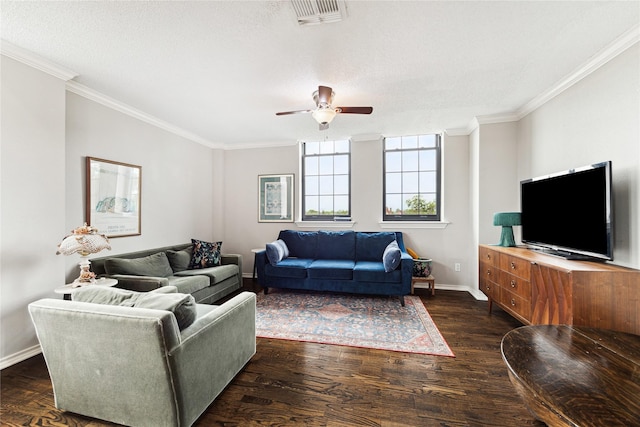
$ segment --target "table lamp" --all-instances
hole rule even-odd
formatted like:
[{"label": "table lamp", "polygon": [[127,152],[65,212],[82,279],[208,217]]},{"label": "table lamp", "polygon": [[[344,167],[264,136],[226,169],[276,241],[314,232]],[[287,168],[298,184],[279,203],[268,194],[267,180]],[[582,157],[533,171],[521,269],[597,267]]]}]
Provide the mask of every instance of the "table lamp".
[{"label": "table lamp", "polygon": [[95,282],[95,273],[90,271],[90,261],[86,258],[91,254],[97,253],[104,249],[111,249],[108,239],[104,234],[99,234],[96,228],[89,226],[85,223],[84,225],[73,230],[71,235],[66,236],[58,246],[56,254],[71,255],[75,253],[80,254],[81,258],[79,263],[80,269],[80,276],[73,281],[73,286],[81,286]]},{"label": "table lamp", "polygon": [[496,226],[502,226],[502,228],[499,246],[507,247],[511,247],[516,246],[512,227],[517,225],[521,225],[521,212],[503,212],[501,213],[495,213],[493,223]]}]

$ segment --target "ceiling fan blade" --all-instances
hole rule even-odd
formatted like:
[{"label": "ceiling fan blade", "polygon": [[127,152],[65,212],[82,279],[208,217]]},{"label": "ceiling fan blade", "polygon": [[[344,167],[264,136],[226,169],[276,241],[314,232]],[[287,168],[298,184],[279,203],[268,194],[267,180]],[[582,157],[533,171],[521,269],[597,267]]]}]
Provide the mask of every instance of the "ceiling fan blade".
[{"label": "ceiling fan blade", "polygon": [[329,128],[329,123],[320,123],[319,125],[319,129],[320,131],[325,130]]},{"label": "ceiling fan blade", "polygon": [[336,110],[340,110],[338,112],[343,114],[347,113],[347,114],[351,113],[352,114],[371,114],[374,108],[370,107],[336,107]]},{"label": "ceiling fan blade", "polygon": [[311,113],[315,110],[296,110],[294,111],[278,112],[275,114],[279,116],[282,115],[286,115],[304,113]]},{"label": "ceiling fan blade", "polygon": [[319,86],[318,91],[318,104],[324,103],[325,104],[330,105],[333,91],[331,87],[321,86]]}]

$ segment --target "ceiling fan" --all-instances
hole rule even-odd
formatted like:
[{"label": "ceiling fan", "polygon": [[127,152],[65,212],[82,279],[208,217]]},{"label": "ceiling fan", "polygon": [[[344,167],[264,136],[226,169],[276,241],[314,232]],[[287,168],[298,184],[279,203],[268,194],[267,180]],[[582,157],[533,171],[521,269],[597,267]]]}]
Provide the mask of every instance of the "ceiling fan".
[{"label": "ceiling fan", "polygon": [[319,123],[319,130],[323,130],[328,129],[330,123],[337,114],[371,114],[374,108],[370,107],[333,107],[332,104],[335,94],[331,87],[323,86],[319,86],[317,91],[314,91],[312,95],[317,108],[313,110],[301,110],[281,112],[276,113],[276,115],[285,115],[301,113],[311,113],[313,118]]}]

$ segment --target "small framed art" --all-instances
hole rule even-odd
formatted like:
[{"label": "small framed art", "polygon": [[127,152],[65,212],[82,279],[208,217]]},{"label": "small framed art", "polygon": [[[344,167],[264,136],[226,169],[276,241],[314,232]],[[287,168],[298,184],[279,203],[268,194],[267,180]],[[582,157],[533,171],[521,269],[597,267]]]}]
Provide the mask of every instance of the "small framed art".
[{"label": "small framed art", "polygon": [[87,157],[86,162],[86,222],[111,238],[117,237],[141,235],[141,167],[134,165],[91,157]]},{"label": "small framed art", "polygon": [[286,174],[284,175],[259,175],[258,178],[259,207],[258,222],[293,222],[294,196],[294,174]]}]

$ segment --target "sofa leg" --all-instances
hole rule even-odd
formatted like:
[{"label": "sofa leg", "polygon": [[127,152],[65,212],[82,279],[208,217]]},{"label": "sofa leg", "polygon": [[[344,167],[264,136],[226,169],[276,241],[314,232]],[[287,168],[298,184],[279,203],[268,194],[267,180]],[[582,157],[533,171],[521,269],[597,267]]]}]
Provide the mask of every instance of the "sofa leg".
[{"label": "sofa leg", "polygon": [[266,287],[263,288],[264,292],[264,295],[267,295],[268,291],[268,288]]},{"label": "sofa leg", "polygon": [[398,297],[400,298],[401,306],[404,307],[405,307],[405,302],[404,297],[405,296],[401,295]]}]

